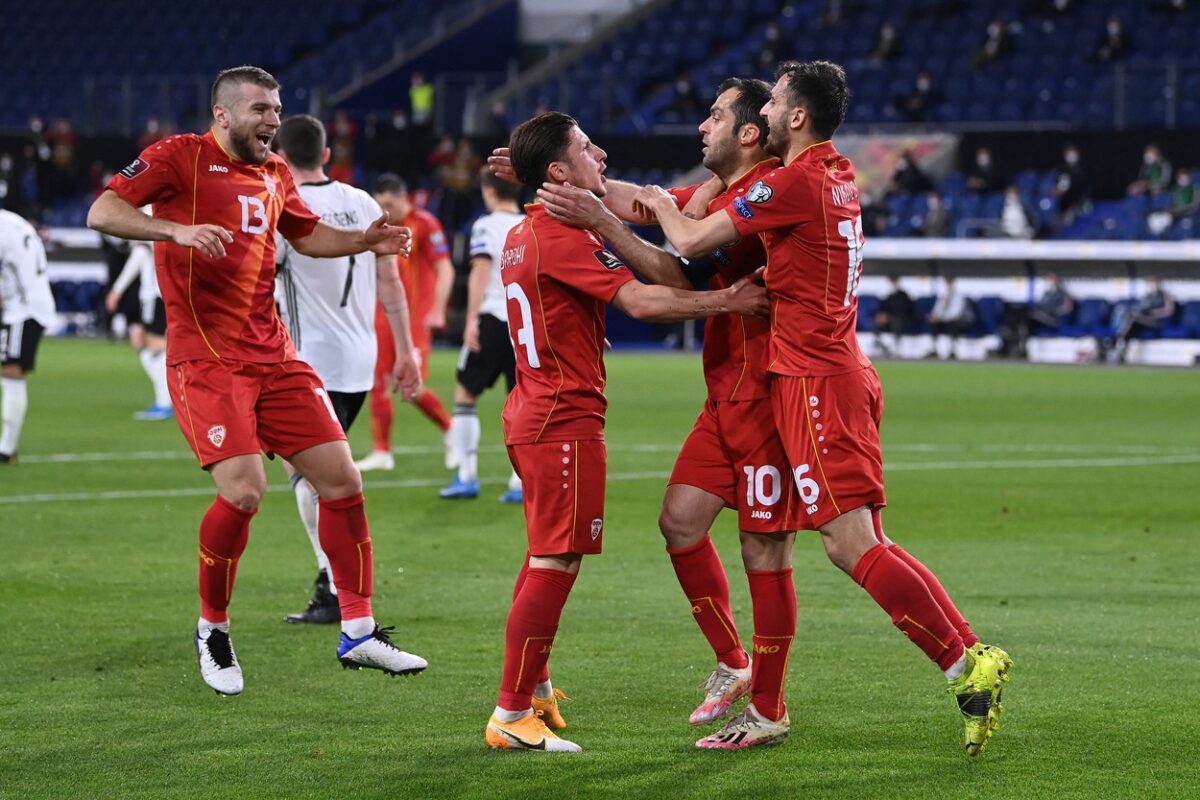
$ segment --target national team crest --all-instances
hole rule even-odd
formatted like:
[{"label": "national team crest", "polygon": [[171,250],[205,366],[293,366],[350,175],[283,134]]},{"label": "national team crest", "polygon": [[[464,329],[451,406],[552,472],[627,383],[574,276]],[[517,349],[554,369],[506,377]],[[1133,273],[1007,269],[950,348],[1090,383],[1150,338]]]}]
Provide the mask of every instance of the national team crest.
[{"label": "national team crest", "polygon": [[225,427],[222,425],[216,425],[209,428],[207,435],[209,440],[215,447],[220,448],[225,440]]},{"label": "national team crest", "polygon": [[603,522],[601,518],[592,519],[590,532],[592,541],[597,540],[602,530]]},{"label": "national team crest", "polygon": [[274,179],[268,175],[263,175],[264,181],[268,193],[274,196],[276,192],[276,183]]}]

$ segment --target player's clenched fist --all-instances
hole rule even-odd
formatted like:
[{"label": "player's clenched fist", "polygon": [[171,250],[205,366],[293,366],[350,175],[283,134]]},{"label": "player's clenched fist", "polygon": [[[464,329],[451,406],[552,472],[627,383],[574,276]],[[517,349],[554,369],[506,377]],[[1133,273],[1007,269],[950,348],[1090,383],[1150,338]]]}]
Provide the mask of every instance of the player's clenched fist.
[{"label": "player's clenched fist", "polygon": [[199,250],[207,257],[214,260],[222,258],[226,255],[224,244],[233,242],[233,236],[231,232],[216,225],[208,224],[203,224],[192,226],[181,226],[176,229],[171,240],[178,245]]},{"label": "player's clenched fist", "polygon": [[382,215],[371,224],[364,232],[364,241],[368,249],[379,255],[390,255],[394,254],[406,257],[410,256],[412,232],[410,228],[388,225],[389,214],[385,211]]}]

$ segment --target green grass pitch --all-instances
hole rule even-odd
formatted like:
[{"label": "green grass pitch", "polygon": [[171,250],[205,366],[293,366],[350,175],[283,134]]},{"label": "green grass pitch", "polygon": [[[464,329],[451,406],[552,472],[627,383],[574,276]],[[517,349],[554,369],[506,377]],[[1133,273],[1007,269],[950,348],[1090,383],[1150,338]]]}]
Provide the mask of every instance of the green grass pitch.
[{"label": "green grass pitch", "polygon": [[[883,362],[889,534],[933,568],[985,640],[1003,645],[1016,659],[1005,725],[979,760],[961,755],[959,722],[941,676],[857,586],[829,564],[814,534],[799,534],[795,559],[800,624],[790,665],[791,740],[782,746],[743,753],[697,752],[687,719],[712,661],[673,575],[655,524],[666,476],[704,394],[698,357],[610,354],[606,554],[587,559],[562,621],[553,661],[554,680],[574,699],[564,707],[569,734],[586,752],[559,757],[490,752],[482,741],[500,673],[504,621],[524,542],[522,511],[495,502],[507,476],[496,391],[482,401],[484,495],[475,502],[446,503],[435,496],[445,482],[439,433],[410,407],[397,411],[397,471],[368,474],[366,492],[377,561],[376,614],[402,645],[430,659],[428,672],[407,680],[341,670],[334,657],[337,631],[284,625],[283,613],[304,607],[315,569],[279,466],[267,465],[272,488],[255,520],[232,607],[234,640],[247,678],[243,696],[217,697],[199,679],[191,637],[196,615],[196,528],[213,492],[173,422],[134,423],[131,412],[150,403],[149,388],[130,349],[108,342],[49,340],[30,383],[30,409],[18,464],[0,471],[0,798],[504,798],[1064,798],[1193,797],[1199,782],[1200,518],[1200,375],[1191,371]],[[735,612],[748,641],[751,613],[731,514],[725,513],[713,533],[731,575]],[[432,364],[433,387],[450,398],[454,353],[440,352]],[[364,417],[351,438],[359,456],[369,445]]]}]

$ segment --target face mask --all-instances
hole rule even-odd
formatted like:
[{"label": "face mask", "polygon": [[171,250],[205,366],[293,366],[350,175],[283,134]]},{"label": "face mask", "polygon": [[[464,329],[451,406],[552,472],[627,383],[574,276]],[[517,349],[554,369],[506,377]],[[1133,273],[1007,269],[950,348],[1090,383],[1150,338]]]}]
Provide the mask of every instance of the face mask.
[{"label": "face mask", "polygon": [[1065,162],[1069,165],[1073,165],[1077,164],[1079,160],[1079,156],[1076,152],[1072,151],[1068,151],[1065,155]]}]

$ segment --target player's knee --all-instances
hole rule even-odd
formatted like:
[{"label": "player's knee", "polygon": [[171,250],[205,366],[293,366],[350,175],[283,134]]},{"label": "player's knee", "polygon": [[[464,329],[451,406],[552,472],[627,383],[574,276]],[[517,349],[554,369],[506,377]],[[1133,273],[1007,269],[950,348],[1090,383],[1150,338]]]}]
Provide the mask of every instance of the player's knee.
[{"label": "player's knee", "polygon": [[349,469],[341,469],[326,478],[318,488],[318,492],[322,499],[331,500],[349,497],[362,492],[362,482],[361,473],[350,462]]},{"label": "player's knee", "polygon": [[252,480],[240,482],[231,488],[226,499],[243,510],[250,511],[258,508],[266,489],[265,479],[260,482]]},{"label": "player's knee", "polygon": [[659,517],[659,529],[665,540],[667,547],[674,550],[688,547],[699,542],[707,532],[703,530],[697,532],[687,519],[675,506],[669,504],[664,506]]}]

